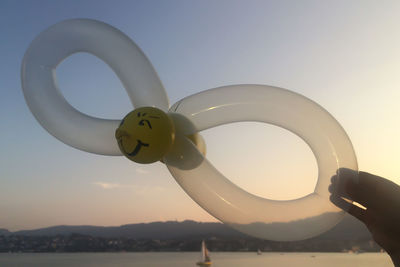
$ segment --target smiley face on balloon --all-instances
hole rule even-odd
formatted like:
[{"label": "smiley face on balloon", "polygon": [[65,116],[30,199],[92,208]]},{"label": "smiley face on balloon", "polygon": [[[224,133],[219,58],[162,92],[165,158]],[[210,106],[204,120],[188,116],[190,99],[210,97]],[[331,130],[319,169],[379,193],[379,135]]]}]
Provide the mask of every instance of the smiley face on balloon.
[{"label": "smiley face on balloon", "polygon": [[[261,238],[280,241],[299,240],[312,237],[330,229],[342,219],[345,214],[330,202],[328,188],[331,176],[340,168],[357,169],[357,162],[352,145],[346,133],[337,121],[323,108],[308,98],[288,90],[271,86],[250,84],[225,86],[207,90],[185,98],[170,106],[167,95],[152,65],[137,45],[119,30],[102,22],[86,19],[65,20],[52,26],[38,35],[27,50],[22,65],[22,86],[26,101],[32,113],[43,127],[59,140],[80,150],[103,155],[122,155],[138,163],[150,163],[162,160],[178,183],[192,199],[216,218],[242,232]],[[212,165],[205,156],[205,143],[199,132],[226,123],[253,121],[272,124],[293,132],[308,144],[316,157],[319,171],[317,184],[313,193],[299,199],[283,201],[267,199],[256,196],[235,185]],[[92,117],[77,110],[69,104],[58,89],[54,73],[59,63],[67,57],[76,52],[85,52],[93,54],[108,64],[122,82],[135,109],[120,120],[110,120]],[[299,176],[298,183],[303,183]]]},{"label": "smiley face on balloon", "polygon": [[122,153],[131,160],[138,163],[152,163],[160,160],[171,148],[175,138],[174,126],[170,117],[165,113],[157,108],[149,107],[141,107],[129,113],[124,117],[116,131],[115,136],[118,142],[118,145]]}]

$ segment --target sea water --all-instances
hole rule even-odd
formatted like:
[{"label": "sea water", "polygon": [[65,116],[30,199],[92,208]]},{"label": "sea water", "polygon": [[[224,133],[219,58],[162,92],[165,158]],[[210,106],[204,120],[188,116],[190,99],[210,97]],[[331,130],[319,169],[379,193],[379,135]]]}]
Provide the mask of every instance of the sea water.
[{"label": "sea water", "polygon": [[[47,267],[54,266],[63,267],[67,266],[88,267],[132,266],[155,267],[164,267],[181,266],[186,267],[195,266],[200,257],[200,253],[184,252],[181,253],[177,252],[150,252],[146,253],[11,253],[0,253],[0,267],[21,266],[34,266]],[[338,253],[263,253],[259,255],[255,252],[234,252],[230,253],[222,252],[211,253],[212,262],[212,267],[226,267],[230,266],[245,267],[263,267],[267,266],[282,267],[306,267],[323,266],[325,267],[352,266],[374,267],[379,266],[385,267],[393,266],[388,255],[384,253],[362,253],[358,254]]]}]

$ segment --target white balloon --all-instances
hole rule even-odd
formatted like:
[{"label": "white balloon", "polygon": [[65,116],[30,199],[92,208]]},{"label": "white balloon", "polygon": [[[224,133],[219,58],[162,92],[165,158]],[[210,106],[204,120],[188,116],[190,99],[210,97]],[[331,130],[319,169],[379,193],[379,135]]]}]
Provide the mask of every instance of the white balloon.
[{"label": "white balloon", "polygon": [[[316,103],[305,97],[285,89],[263,85],[236,85],[216,88],[193,95],[179,101],[170,108],[170,112],[177,112],[193,124],[182,130],[187,134],[193,131],[201,131],[220,125],[234,122],[253,121],[268,123],[287,129],[303,139],[310,147],[316,158],[319,172],[317,184],[313,193],[299,199],[286,201],[265,199],[249,193],[235,185],[226,178],[206,159],[197,150],[188,139],[179,141],[181,149],[177,152],[171,153],[164,159],[170,171],[177,181],[193,200],[215,217],[237,229],[250,235],[271,240],[285,241],[306,239],[319,234],[333,227],[342,219],[344,212],[331,203],[329,199],[330,194],[328,190],[330,179],[338,169],[343,167],[357,170],[357,161],[352,145],[346,133],[336,120],[325,110]],[[188,168],[187,158],[196,163]],[[298,184],[302,183],[300,178]]]},{"label": "white balloon", "polygon": [[[303,96],[285,89],[263,85],[232,85],[213,89],[190,96],[174,104],[169,110],[169,115],[175,124],[175,142],[172,148],[163,159],[171,173],[189,196],[212,215],[242,232],[261,238],[284,241],[305,239],[319,234],[331,228],[340,221],[345,213],[330,202],[328,188],[331,176],[340,168],[347,168],[357,170],[357,161],[351,142],[340,124],[324,109],[316,103]],[[63,142],[76,148],[94,153],[109,155],[121,155],[114,134],[119,125],[119,120],[109,120],[92,117],[82,113],[71,106],[62,95],[55,80],[55,69],[62,60],[75,52],[88,52],[100,58],[113,69],[125,87],[132,102],[135,107],[151,106],[166,111],[169,107],[166,93],[155,71],[146,57],[136,44],[120,31],[104,23],[86,19],[74,19],[59,23],[42,32],[32,43],[25,55],[22,67],[22,85],[26,101],[35,117],[46,130]],[[281,201],[262,198],[249,193],[234,184],[226,178],[204,157],[205,149],[204,141],[197,132],[231,122],[254,121],[272,124],[289,130],[305,141],[310,147],[316,158],[319,171],[317,184],[313,193],[295,200]],[[198,141],[198,148],[194,145],[189,136]]]},{"label": "white balloon", "polygon": [[96,118],[82,113],[70,105],[63,96],[57,85],[55,70],[59,63],[67,57],[78,52],[85,52],[93,54],[109,65],[120,79],[128,94],[134,107],[151,106],[167,111],[169,105],[167,95],[157,74],[148,59],[136,44],[127,36],[116,28],[99,21],[87,19],[73,19],[61,22],[52,26],[37,36],[28,49],[23,59],[21,75],[22,79],[22,86],[26,101],[31,111],[42,126],[51,134],[66,144],[82,150],[94,153],[108,155],[122,155],[115,140],[115,130],[119,124],[119,120],[111,120]]}]

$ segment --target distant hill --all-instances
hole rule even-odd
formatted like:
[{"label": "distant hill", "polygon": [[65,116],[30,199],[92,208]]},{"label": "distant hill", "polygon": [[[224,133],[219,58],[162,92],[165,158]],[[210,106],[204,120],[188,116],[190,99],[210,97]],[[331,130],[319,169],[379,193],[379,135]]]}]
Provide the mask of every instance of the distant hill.
[{"label": "distant hill", "polygon": [[[314,230],[321,232],[325,229],[319,227],[320,225],[329,224],[337,220],[337,214],[332,212],[328,212],[317,216],[285,222],[276,222],[270,223],[256,222],[248,224],[231,224],[236,229],[250,234],[256,236],[261,233],[268,232],[268,236],[273,240],[291,241],[289,237],[287,240],[285,235],[289,233],[292,238],[297,239],[302,237],[301,233],[307,233],[310,229],[310,225],[314,225]],[[322,241],[322,239],[329,240],[349,240],[370,238],[369,232],[365,226],[353,217],[347,215],[341,222],[329,231],[309,240],[317,239]]]},{"label": "distant hill", "polygon": [[77,234],[88,235],[96,237],[122,237],[138,239],[179,239],[203,237],[211,237],[215,236],[226,237],[244,237],[246,236],[220,223],[205,223],[186,220],[182,222],[171,221],[165,222],[155,222],[149,223],[131,224],[114,227],[88,226],[57,226],[32,230],[24,230],[11,233],[15,235],[34,236],[49,236],[62,235]]},{"label": "distant hill", "polygon": [[[216,237],[229,238],[248,238],[248,236],[237,231],[221,223],[207,223],[191,221],[178,222],[174,221],[131,224],[113,227],[89,226],[57,226],[32,230],[27,230],[11,232],[5,229],[0,229],[0,235],[46,236],[66,235],[75,234],[89,235],[95,237],[115,238],[120,237],[139,239],[160,239],[158,240],[175,239],[206,238]],[[361,222],[350,216],[345,216],[341,222],[329,231],[319,236],[312,238],[312,240],[368,240],[372,238],[367,228]]]},{"label": "distant hill", "polygon": [[3,235],[7,235],[12,234],[6,229],[1,229],[0,227],[0,236]]},{"label": "distant hill", "polygon": [[317,237],[315,237],[320,239],[335,240],[360,240],[373,239],[369,231],[365,225],[356,219],[352,216],[346,215],[342,221],[333,228]]}]

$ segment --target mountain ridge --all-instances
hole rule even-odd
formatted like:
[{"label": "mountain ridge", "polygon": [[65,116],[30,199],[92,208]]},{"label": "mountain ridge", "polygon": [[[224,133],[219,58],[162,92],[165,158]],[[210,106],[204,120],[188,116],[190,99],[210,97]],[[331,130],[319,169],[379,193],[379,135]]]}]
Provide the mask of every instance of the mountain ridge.
[{"label": "mountain ridge", "polygon": [[[129,224],[118,226],[103,226],[81,225],[69,226],[71,225],[61,225],[29,230],[23,230],[11,232],[6,229],[0,229],[0,235],[8,236],[12,235],[27,236],[50,236],[79,234],[105,238],[116,237],[121,237],[137,239],[176,239],[220,237],[231,238],[249,238],[246,234],[241,233],[226,225],[218,222],[198,222],[190,220],[180,221],[182,222],[175,221]],[[324,233],[310,239],[329,240],[366,240],[372,238],[368,230],[361,222],[350,216],[346,215],[343,220],[331,229]]]}]

